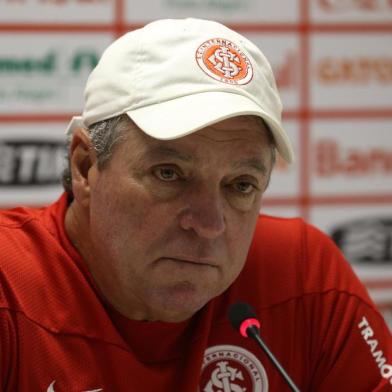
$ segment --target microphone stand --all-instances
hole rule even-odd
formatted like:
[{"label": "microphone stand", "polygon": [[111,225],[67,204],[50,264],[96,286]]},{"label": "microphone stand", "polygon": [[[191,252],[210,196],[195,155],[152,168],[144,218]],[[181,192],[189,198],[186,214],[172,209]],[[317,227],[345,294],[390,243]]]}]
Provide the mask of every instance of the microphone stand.
[{"label": "microphone stand", "polygon": [[274,365],[285,380],[293,392],[301,392],[284,369],[279,362],[275,357],[261,338],[259,333],[259,329],[254,325],[247,328],[247,332],[248,336],[254,339],[259,345],[263,350]]}]

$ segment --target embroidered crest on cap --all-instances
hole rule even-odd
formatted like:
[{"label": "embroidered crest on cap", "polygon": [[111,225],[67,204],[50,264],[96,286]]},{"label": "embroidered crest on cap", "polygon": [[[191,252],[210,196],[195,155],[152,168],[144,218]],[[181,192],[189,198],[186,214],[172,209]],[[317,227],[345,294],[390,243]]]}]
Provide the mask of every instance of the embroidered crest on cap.
[{"label": "embroidered crest on cap", "polygon": [[250,61],[243,51],[234,43],[226,39],[219,38],[215,38],[206,41],[199,46],[196,52],[196,60],[201,69],[208,75],[214,79],[225,83],[242,85],[249,83],[253,76],[253,70]]},{"label": "embroidered crest on cap", "polygon": [[230,345],[220,345],[211,347],[205,351],[200,380],[199,388],[199,392],[268,392],[268,381],[265,370],[259,360],[250,352],[241,347]]}]

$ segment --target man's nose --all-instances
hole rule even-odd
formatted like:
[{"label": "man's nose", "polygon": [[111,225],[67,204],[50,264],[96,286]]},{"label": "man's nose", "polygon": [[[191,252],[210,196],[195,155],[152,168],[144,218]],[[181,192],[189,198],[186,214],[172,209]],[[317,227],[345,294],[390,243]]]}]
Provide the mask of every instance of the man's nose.
[{"label": "man's nose", "polygon": [[220,236],[226,229],[226,221],[224,211],[224,200],[220,190],[211,188],[203,189],[198,188],[197,190],[194,190],[187,195],[186,202],[186,206],[182,212],[180,218],[180,226],[185,230],[192,230],[200,237],[208,239],[214,239]]}]

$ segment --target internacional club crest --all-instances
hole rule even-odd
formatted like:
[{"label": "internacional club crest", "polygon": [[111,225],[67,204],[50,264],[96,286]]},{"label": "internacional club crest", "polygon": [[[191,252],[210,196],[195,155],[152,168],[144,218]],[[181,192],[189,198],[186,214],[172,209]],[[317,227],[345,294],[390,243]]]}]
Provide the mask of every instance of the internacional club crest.
[{"label": "internacional club crest", "polygon": [[199,392],[268,392],[268,381],[265,370],[259,360],[250,352],[241,347],[230,345],[220,345],[211,347],[205,351],[200,380],[199,388]]},{"label": "internacional club crest", "polygon": [[253,70],[250,61],[243,51],[234,43],[226,39],[219,38],[215,38],[206,41],[199,46],[196,52],[196,60],[201,69],[208,75],[214,79],[224,83],[242,85],[249,83],[253,76]]}]

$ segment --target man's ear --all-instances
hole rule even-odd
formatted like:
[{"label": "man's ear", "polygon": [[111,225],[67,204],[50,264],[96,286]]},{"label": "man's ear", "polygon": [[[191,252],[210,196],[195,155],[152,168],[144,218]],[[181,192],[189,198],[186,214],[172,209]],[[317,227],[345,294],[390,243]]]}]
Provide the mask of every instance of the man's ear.
[{"label": "man's ear", "polygon": [[70,147],[69,155],[70,159],[70,165],[72,177],[72,189],[75,199],[83,206],[88,206],[90,195],[90,180],[89,176],[90,170],[95,164],[97,159],[95,151],[92,145],[91,139],[86,130],[82,128],[78,128],[74,131]]}]

